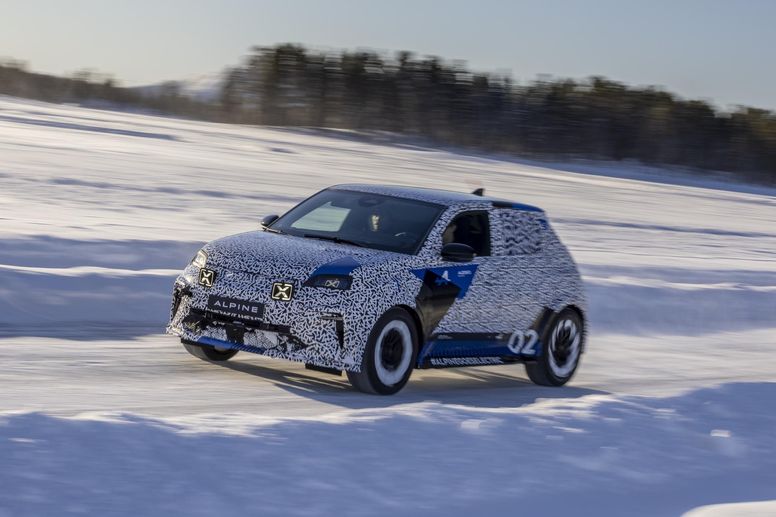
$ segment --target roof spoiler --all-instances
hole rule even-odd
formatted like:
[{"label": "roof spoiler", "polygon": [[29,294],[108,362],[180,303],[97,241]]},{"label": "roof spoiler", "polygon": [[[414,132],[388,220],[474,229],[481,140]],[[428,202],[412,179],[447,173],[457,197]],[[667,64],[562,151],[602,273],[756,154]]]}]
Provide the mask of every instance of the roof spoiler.
[{"label": "roof spoiler", "polygon": [[482,188],[478,188],[471,193],[471,194],[482,197],[484,194],[484,188],[480,187]]}]

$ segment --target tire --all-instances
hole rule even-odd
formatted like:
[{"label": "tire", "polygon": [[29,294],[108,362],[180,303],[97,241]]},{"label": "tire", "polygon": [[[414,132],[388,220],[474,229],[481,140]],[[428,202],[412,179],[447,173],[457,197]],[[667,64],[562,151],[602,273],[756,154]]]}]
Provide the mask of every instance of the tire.
[{"label": "tire", "polygon": [[387,311],[377,322],[370,333],[362,359],[360,372],[347,372],[348,379],[356,390],[371,394],[390,395],[399,392],[408,381],[417,360],[418,338],[414,321],[404,309],[394,308]]},{"label": "tire", "polygon": [[584,331],[584,324],[580,315],[575,309],[565,308],[555,316],[545,332],[542,341],[542,350],[535,362],[530,362],[525,364],[527,375],[534,384],[545,386],[561,386],[567,383],[573,376],[579,364],[583,345]]},{"label": "tire", "polygon": [[219,362],[228,360],[237,354],[239,350],[231,349],[221,349],[209,346],[183,342],[182,343],[185,349],[192,355],[202,360]]}]

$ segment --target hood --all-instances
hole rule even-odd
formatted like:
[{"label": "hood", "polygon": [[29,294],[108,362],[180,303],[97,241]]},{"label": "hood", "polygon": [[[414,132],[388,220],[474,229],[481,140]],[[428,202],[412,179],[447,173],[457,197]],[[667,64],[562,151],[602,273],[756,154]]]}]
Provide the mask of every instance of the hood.
[{"label": "hood", "polygon": [[254,231],[225,237],[208,243],[203,248],[208,256],[207,264],[215,268],[224,268],[235,271],[259,273],[266,269],[268,263],[280,269],[312,272],[320,266],[331,262],[352,264],[352,269],[364,265],[393,260],[404,256],[392,252],[363,248],[316,239],[298,237],[261,231]]}]

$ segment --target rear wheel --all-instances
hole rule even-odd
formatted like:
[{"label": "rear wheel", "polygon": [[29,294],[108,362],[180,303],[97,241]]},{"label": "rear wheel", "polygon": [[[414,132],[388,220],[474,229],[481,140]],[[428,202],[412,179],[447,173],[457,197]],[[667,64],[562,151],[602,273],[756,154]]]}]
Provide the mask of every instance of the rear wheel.
[{"label": "rear wheel", "polygon": [[561,386],[567,383],[573,376],[578,366],[582,349],[583,329],[583,322],[578,312],[570,308],[564,308],[553,320],[546,332],[542,341],[543,347],[535,362],[526,363],[526,370],[531,381],[537,384],[547,386]]},{"label": "rear wheel", "polygon": [[214,347],[204,345],[200,345],[186,342],[182,342],[185,349],[192,355],[200,359],[210,361],[225,361],[231,358],[238,353],[238,350],[226,348]]},{"label": "rear wheel", "polygon": [[412,318],[404,309],[395,308],[390,310],[380,318],[371,331],[362,359],[360,372],[347,372],[348,379],[353,387],[362,392],[385,395],[393,394],[401,390],[408,381],[415,364],[417,355],[417,332]]}]

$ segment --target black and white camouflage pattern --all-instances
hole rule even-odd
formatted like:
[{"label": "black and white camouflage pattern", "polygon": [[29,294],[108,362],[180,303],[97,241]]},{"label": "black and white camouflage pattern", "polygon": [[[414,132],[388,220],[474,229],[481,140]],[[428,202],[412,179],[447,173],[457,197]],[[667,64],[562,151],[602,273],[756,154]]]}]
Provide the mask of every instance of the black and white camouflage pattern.
[{"label": "black and white camouflage pattern", "polygon": [[[216,282],[210,289],[197,285],[199,267],[189,264],[179,277],[176,285],[187,285],[192,295],[182,297],[168,327],[168,332],[188,341],[196,341],[204,337],[227,340],[224,328],[193,329],[182,323],[192,307],[204,310],[210,294],[265,304],[264,322],[290,327],[294,340],[259,331],[245,333],[244,344],[262,349],[269,356],[308,363],[323,367],[358,371],[369,334],[379,317],[392,307],[403,306],[413,311],[423,282],[412,270],[460,265],[441,260],[442,233],[455,216],[468,210],[486,210],[490,213],[492,257],[476,257],[477,270],[466,296],[456,301],[435,329],[434,333],[484,332],[509,334],[529,327],[546,308],[557,311],[567,306],[574,306],[584,313],[585,305],[581,282],[575,263],[548,223],[544,211],[507,208],[487,198],[429,190],[361,185],[343,185],[335,188],[398,196],[448,205],[434,225],[422,247],[415,256],[260,231],[238,234],[208,243],[203,249],[207,254],[207,268],[217,272]],[[302,285],[318,267],[349,256],[360,264],[350,273],[353,279],[351,289],[343,291]],[[290,302],[272,300],[270,295],[273,282],[291,282],[296,290]],[[344,324],[344,347],[340,344],[331,314],[341,314]]]}]

